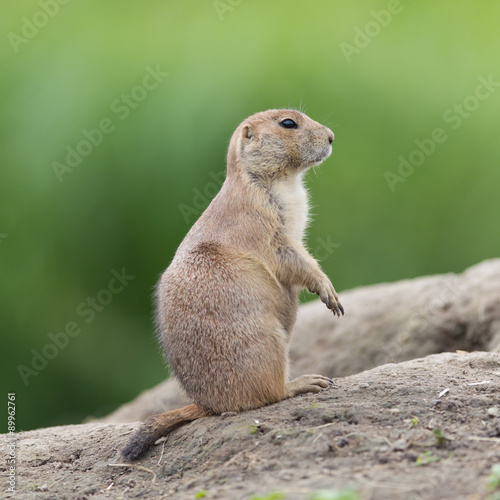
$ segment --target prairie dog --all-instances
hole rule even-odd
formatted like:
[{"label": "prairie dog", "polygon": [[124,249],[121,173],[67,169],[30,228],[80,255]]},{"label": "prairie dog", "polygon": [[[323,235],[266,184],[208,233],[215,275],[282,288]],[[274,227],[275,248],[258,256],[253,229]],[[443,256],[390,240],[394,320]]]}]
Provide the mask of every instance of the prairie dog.
[{"label": "prairie dog", "polygon": [[230,141],[227,158],[227,175],[220,191],[190,230],[178,249],[172,262],[160,279],[157,290],[157,315],[158,335],[176,377],[194,404],[148,418],[122,451],[123,459],[135,460],[161,437],[184,423],[210,415],[253,409],[308,392],[318,392],[328,386],[330,379],[320,375],[305,375],[288,382],[288,346],[298,307],[298,294],[302,287],[317,295],[339,317],[345,313],[333,285],[302,243],[308,220],[308,196],[303,184],[303,174],[330,156],[334,133],[297,110],[265,110],[249,117],[238,126]]}]

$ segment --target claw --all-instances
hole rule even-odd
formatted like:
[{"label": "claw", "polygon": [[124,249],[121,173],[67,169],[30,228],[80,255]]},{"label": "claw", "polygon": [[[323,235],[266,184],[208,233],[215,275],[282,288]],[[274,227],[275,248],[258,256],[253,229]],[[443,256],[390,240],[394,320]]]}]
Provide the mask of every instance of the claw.
[{"label": "claw", "polygon": [[344,315],[344,311],[343,307],[340,303],[336,303],[334,307],[331,309],[333,314],[336,316],[340,317],[339,318]]}]

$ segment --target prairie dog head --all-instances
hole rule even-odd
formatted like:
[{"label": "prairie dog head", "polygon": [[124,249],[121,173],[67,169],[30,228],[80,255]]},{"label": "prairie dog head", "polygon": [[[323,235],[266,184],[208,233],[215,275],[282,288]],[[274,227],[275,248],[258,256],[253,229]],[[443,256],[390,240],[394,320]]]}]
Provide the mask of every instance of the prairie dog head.
[{"label": "prairie dog head", "polygon": [[253,177],[264,179],[270,179],[302,173],[308,168],[319,164],[331,155],[334,135],[330,129],[311,119],[307,115],[295,110],[280,109],[264,111],[251,116],[242,122],[236,130],[231,139],[228,154],[228,175],[233,171],[241,171]]}]

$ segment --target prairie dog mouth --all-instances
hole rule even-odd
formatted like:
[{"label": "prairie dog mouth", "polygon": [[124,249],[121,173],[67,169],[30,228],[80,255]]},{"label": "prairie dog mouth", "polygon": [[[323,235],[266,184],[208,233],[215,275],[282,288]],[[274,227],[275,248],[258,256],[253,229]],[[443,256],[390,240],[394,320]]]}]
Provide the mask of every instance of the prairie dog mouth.
[{"label": "prairie dog mouth", "polygon": [[311,160],[306,163],[306,167],[316,166],[320,164],[324,161],[330,156],[332,152],[332,148],[331,144],[327,146],[329,147],[323,149],[316,154]]}]

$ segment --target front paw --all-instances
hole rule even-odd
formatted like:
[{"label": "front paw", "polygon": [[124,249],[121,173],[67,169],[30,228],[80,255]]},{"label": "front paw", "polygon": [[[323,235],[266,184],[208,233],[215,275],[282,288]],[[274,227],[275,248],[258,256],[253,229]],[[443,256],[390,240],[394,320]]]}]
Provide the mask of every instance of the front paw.
[{"label": "front paw", "polygon": [[339,317],[344,315],[344,311],[343,307],[340,302],[339,298],[333,286],[329,280],[324,282],[323,282],[322,286],[318,287],[318,291],[316,292],[320,297],[322,301],[333,313]]}]

